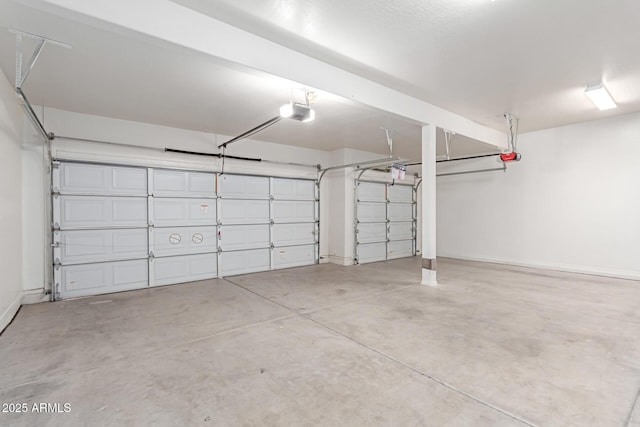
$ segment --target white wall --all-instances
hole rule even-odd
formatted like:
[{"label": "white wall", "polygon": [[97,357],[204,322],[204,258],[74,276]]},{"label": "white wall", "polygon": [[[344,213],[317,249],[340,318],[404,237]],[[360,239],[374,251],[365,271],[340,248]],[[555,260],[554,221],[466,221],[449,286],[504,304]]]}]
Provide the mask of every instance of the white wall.
[{"label": "white wall", "polygon": [[0,269],[2,276],[0,283],[0,331],[4,329],[11,320],[20,306],[22,295],[22,273],[21,192],[21,147],[23,116],[15,97],[15,93],[5,74],[0,70],[0,235],[2,235],[4,244],[0,245]]},{"label": "white wall", "polygon": [[[523,156],[521,163],[510,165],[506,173],[499,172],[437,178],[437,248],[439,256],[499,262],[629,278],[640,279],[640,170],[640,113],[529,133],[520,135],[518,147]],[[498,167],[495,160],[477,162],[484,167]]]},{"label": "white wall", "polygon": [[46,265],[44,260],[50,261],[51,257],[50,236],[50,218],[46,213],[51,210],[48,188],[50,187],[49,178],[50,161],[48,157],[48,142],[35,129],[31,122],[25,118],[23,127],[22,148],[22,238],[22,286],[24,293],[22,304],[49,301],[49,296],[43,293],[43,289],[50,289],[46,284],[51,282],[51,271],[48,261]]}]

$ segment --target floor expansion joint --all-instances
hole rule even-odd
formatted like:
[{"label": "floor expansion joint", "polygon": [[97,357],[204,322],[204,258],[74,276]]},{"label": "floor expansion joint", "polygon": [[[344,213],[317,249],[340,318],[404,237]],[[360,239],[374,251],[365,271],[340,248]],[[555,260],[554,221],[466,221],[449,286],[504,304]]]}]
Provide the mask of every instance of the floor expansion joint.
[{"label": "floor expansion joint", "polygon": [[[391,361],[398,365],[432,381],[454,392],[462,395],[484,406],[489,408],[525,425],[532,427],[537,427],[537,425],[520,417],[483,400],[444,381],[409,365],[379,350],[357,340],[341,332],[310,317],[308,313],[299,312],[287,306],[248,288],[227,278],[222,279],[242,289],[294,313],[301,317],[351,341],[354,343]],[[313,310],[314,313],[319,310]]]}]

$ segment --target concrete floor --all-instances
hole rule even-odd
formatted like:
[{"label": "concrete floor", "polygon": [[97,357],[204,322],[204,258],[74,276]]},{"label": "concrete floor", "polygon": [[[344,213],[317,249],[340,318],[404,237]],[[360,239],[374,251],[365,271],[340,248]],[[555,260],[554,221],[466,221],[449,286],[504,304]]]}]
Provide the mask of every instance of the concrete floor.
[{"label": "concrete floor", "polygon": [[319,265],[54,303],[25,306],[0,338],[0,403],[71,403],[70,414],[0,414],[0,425],[75,425],[356,426],[386,425],[391,426],[640,426],[640,293],[638,282],[444,259],[439,262],[439,287],[419,286],[419,259],[407,259],[353,267]]}]

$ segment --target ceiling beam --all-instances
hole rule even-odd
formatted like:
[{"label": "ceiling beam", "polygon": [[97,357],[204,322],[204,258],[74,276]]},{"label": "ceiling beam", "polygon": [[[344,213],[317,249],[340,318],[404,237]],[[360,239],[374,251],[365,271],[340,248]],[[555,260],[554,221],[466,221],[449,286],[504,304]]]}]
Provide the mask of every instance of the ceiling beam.
[{"label": "ceiling beam", "polygon": [[67,0],[22,0],[21,2],[35,8],[78,21],[103,28],[115,25],[118,32],[132,32],[148,36],[201,52],[246,67],[271,74],[307,86],[343,97],[373,108],[404,117],[424,125],[431,124],[501,148],[507,148],[506,134],[401,92],[392,89],[258,36],[167,0],[113,0],[105,1]]}]

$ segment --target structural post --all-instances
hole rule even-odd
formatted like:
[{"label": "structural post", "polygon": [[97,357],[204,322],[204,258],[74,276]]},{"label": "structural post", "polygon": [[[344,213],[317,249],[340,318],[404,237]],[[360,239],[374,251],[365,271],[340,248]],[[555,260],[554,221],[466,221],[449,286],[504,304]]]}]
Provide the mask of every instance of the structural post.
[{"label": "structural post", "polygon": [[436,276],[436,129],[435,125],[422,126],[422,218],[422,284],[434,286],[437,285]]}]

